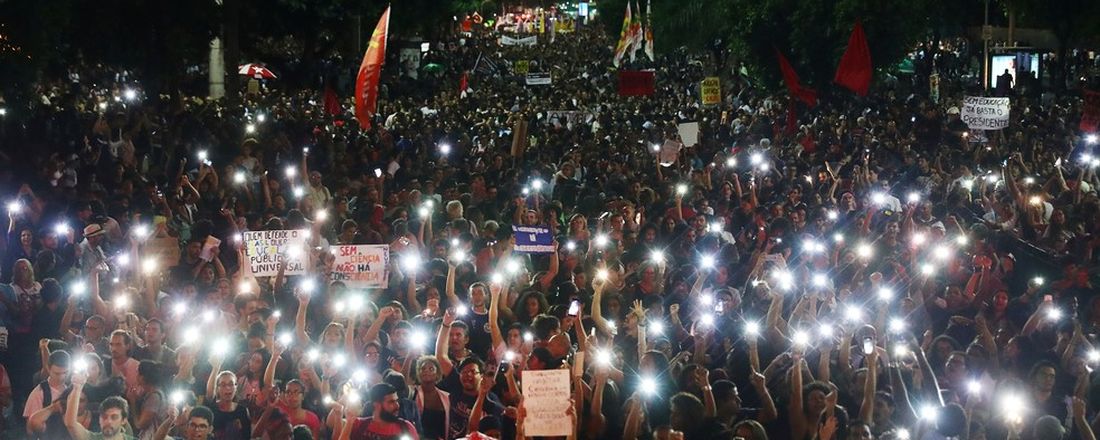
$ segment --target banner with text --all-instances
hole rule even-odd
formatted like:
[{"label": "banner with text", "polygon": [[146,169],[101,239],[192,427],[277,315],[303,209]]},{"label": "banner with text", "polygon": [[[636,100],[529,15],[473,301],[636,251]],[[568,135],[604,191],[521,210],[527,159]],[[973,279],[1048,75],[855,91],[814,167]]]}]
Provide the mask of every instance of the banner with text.
[{"label": "banner with text", "polygon": [[352,288],[386,288],[388,285],[389,245],[343,245],[331,247],[334,257],[331,281],[339,281]]},{"label": "banner with text", "polygon": [[963,101],[963,105],[960,115],[962,121],[971,129],[996,130],[1005,128],[1009,125],[1010,97],[978,97],[966,96]]},{"label": "banner with text", "polygon": [[533,72],[529,72],[526,76],[526,85],[548,85],[552,84],[552,78],[550,73]]},{"label": "banner with text", "polygon": [[704,105],[718,105],[721,101],[721,90],[719,77],[706,77],[701,83],[700,91],[702,103]]},{"label": "banner with text", "polygon": [[548,228],[540,227],[516,226],[512,226],[515,239],[514,251],[522,253],[551,253],[554,251],[553,244],[553,234]]},{"label": "banner with text", "polygon": [[570,383],[569,370],[561,369],[551,370],[526,370],[522,372],[522,392],[526,414],[524,422],[524,431],[527,436],[566,436],[571,434],[572,424],[567,422],[568,418],[567,412],[570,402],[565,396],[570,396]]},{"label": "banner with text", "polygon": [[508,36],[502,36],[500,39],[500,44],[506,46],[518,45],[525,46],[532,46],[537,44],[537,36],[532,36],[521,38],[516,38]]},{"label": "banner with text", "polygon": [[286,262],[285,275],[302,275],[307,273],[309,261],[308,236],[309,230],[276,230],[272,231],[251,231],[243,233],[246,255],[253,276],[273,276],[277,274],[279,262]]}]

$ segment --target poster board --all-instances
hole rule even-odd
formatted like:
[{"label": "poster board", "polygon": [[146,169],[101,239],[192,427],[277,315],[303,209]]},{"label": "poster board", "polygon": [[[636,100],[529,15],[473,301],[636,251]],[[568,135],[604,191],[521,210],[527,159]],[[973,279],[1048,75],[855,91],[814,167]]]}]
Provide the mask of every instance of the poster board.
[{"label": "poster board", "polygon": [[285,275],[303,275],[307,273],[309,262],[309,253],[308,244],[309,230],[295,230],[251,231],[243,233],[243,240],[248,264],[254,276],[275,276],[278,271],[278,263],[286,261]]},{"label": "poster board", "polygon": [[568,436],[572,430],[572,425],[566,413],[569,406],[570,386],[570,370],[562,369],[536,371],[528,370],[522,371],[522,391],[526,413],[524,427],[526,436]]},{"label": "poster board", "polygon": [[334,259],[331,277],[332,282],[339,281],[353,288],[384,288],[388,287],[389,245],[342,245],[331,247]]}]

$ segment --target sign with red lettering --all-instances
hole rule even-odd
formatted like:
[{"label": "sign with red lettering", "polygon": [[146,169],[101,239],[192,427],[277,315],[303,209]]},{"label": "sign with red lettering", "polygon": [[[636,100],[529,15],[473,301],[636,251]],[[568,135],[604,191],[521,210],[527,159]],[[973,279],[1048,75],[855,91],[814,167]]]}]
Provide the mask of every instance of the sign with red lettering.
[{"label": "sign with red lettering", "polygon": [[341,246],[333,246],[331,250],[335,257],[330,281],[343,283],[349,287],[356,288],[386,288],[388,285],[389,245],[343,245]]}]

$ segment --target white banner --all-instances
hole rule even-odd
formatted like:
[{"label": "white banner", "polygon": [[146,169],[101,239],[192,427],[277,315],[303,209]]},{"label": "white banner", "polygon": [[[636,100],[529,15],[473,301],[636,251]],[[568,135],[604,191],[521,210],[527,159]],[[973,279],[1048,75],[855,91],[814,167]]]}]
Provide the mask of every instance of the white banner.
[{"label": "white banner", "polygon": [[690,147],[698,144],[699,126],[699,122],[691,122],[689,123],[682,123],[678,125],[678,131],[681,138],[682,142],[685,147]]},{"label": "white banner", "polygon": [[527,85],[548,85],[552,84],[552,78],[550,73],[528,73],[525,78]]},{"label": "white banner", "polygon": [[570,370],[562,369],[553,370],[523,370],[522,375],[522,394],[524,398],[524,406],[526,410],[526,418],[524,422],[524,431],[527,436],[568,436],[573,429],[566,412],[569,406],[570,386]]},{"label": "white banner", "polygon": [[502,36],[499,41],[501,45],[507,45],[505,46],[513,45],[532,46],[537,44],[537,36],[530,36],[522,38],[517,38],[506,36]]},{"label": "white banner", "polygon": [[960,114],[961,119],[970,129],[981,130],[999,130],[1007,127],[1009,123],[1010,111],[1010,97],[976,97],[966,96]]},{"label": "white banner", "polygon": [[332,270],[331,281],[343,283],[352,288],[386,288],[388,284],[389,245],[343,245],[341,246],[332,246],[331,250],[335,257]]},{"label": "white banner", "polygon": [[251,231],[243,233],[243,239],[248,263],[254,276],[275,276],[278,271],[278,263],[286,261],[285,275],[304,275],[308,270],[310,250],[308,246],[309,230],[275,230],[273,231]]}]

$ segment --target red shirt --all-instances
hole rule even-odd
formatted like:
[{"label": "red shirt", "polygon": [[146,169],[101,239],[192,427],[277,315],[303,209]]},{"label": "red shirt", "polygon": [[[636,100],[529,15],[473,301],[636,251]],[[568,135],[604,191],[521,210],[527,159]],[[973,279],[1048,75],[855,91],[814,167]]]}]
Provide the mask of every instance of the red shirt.
[{"label": "red shirt", "polygon": [[279,408],[287,414],[292,426],[301,425],[306,425],[310,430],[314,434],[315,438],[319,438],[321,425],[321,421],[317,415],[311,411],[307,410],[302,411],[302,417],[297,417],[295,410],[289,408],[284,405],[279,405]]},{"label": "red shirt", "polygon": [[365,418],[356,418],[352,424],[350,438],[352,440],[400,440],[402,436],[407,436],[412,440],[420,440],[414,426],[409,422],[405,420],[400,420],[397,424],[383,422],[373,423],[373,417],[367,417]]}]

